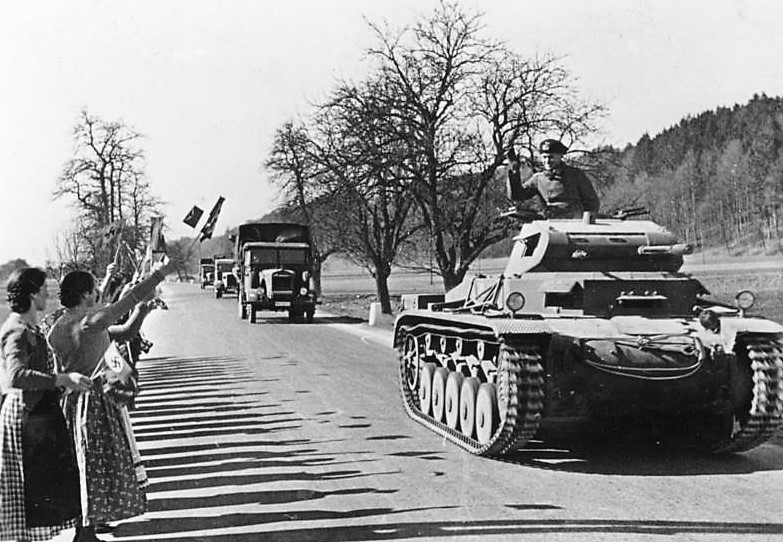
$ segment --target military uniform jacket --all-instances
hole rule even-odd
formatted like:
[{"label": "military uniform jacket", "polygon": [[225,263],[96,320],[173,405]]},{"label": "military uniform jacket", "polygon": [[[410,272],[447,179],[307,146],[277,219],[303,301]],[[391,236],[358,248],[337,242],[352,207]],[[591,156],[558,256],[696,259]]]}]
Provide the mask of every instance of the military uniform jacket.
[{"label": "military uniform jacket", "polygon": [[564,165],[553,172],[538,172],[523,182],[509,174],[509,185],[511,198],[515,200],[524,200],[537,196],[545,206],[551,204],[561,204],[565,207],[549,212],[553,218],[580,218],[585,210],[597,214],[600,207],[600,201],[589,179],[580,169]]}]

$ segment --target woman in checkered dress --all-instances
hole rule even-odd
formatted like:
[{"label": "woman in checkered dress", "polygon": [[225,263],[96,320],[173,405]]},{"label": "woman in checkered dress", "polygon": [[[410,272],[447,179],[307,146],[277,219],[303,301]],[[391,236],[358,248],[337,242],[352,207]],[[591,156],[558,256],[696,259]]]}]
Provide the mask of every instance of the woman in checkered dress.
[{"label": "woman in checkered dress", "polygon": [[50,539],[64,529],[72,526],[80,513],[78,475],[72,445],[59,404],[60,400],[59,388],[81,391],[90,389],[91,381],[79,373],[55,373],[45,338],[38,327],[38,312],[45,309],[48,295],[45,272],[36,268],[24,268],[13,272],[7,284],[7,297],[12,311],[0,329],[0,389],[2,396],[0,411],[0,539],[24,542]]},{"label": "woman in checkered dress", "polygon": [[[109,391],[103,378],[104,356],[112,340],[124,341],[135,335],[149,309],[148,300],[170,268],[163,267],[132,288],[125,297],[107,306],[99,305],[100,293],[95,277],[84,271],[74,271],[65,276],[60,285],[60,300],[66,311],[52,326],[47,339],[63,369],[89,376],[94,383],[90,393],[69,393],[65,399],[65,415],[74,438],[81,483],[82,522],[78,529],[84,540],[95,540],[95,526],[141,515],[146,511],[145,479],[139,476],[133,453],[135,443],[121,405]],[[127,322],[121,326],[114,325],[118,319],[129,311],[133,311]]]}]

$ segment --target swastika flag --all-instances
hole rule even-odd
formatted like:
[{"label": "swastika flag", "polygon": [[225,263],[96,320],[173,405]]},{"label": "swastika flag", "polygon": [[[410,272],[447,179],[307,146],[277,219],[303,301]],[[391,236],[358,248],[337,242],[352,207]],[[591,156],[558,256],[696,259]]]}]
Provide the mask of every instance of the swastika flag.
[{"label": "swastika flag", "polygon": [[198,222],[203,214],[203,210],[197,206],[193,206],[184,219],[183,222],[192,228],[195,228]]}]

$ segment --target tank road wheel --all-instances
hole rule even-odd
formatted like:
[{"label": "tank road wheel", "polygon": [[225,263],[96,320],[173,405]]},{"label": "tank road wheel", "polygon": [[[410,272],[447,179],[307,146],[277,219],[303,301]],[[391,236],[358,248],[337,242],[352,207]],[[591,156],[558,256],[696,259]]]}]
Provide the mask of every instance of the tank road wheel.
[{"label": "tank road wheel", "polygon": [[422,367],[419,384],[419,393],[420,409],[425,415],[429,415],[431,412],[432,400],[432,387],[436,364],[432,363],[425,363]]},{"label": "tank road wheel", "polygon": [[472,439],[475,427],[476,399],[480,384],[479,378],[473,377],[469,377],[464,379],[460,390],[459,407],[459,419],[460,429],[463,435]]},{"label": "tank road wheel", "polygon": [[494,384],[488,383],[482,383],[478,390],[476,401],[476,410],[475,419],[477,440],[483,444],[489,442],[498,425],[499,419],[496,388]]},{"label": "tank road wheel", "polygon": [[255,307],[251,304],[249,303],[247,304],[248,320],[250,324],[255,324],[256,322],[256,312]]},{"label": "tank road wheel", "polygon": [[460,391],[464,378],[462,374],[455,371],[451,371],[448,376],[445,389],[445,412],[446,424],[453,429],[457,429],[459,425],[460,399]]},{"label": "tank road wheel", "polygon": [[449,373],[448,369],[441,367],[436,368],[433,376],[432,389],[432,417],[439,422],[443,421],[445,409],[445,390],[447,378]]},{"label": "tank road wheel", "polygon": [[413,392],[418,390],[421,367],[418,338],[412,335],[406,335],[403,353],[403,368],[405,383],[409,390]]},{"label": "tank road wheel", "polygon": [[240,319],[245,320],[247,317],[247,308],[243,301],[242,302],[241,296],[238,296],[238,312]]}]

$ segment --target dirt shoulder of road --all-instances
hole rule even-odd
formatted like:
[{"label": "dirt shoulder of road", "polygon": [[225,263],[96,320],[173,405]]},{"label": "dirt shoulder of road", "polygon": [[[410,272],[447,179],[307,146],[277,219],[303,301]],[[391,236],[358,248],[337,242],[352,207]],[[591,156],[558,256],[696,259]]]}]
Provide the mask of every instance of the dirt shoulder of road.
[{"label": "dirt shoulder of road", "polygon": [[[318,310],[330,314],[349,318],[366,323],[369,322],[370,308],[371,304],[378,301],[376,294],[345,294],[343,295],[323,295],[320,300],[321,303]],[[399,311],[399,298],[392,298],[392,314],[381,314],[375,325],[380,329],[385,329],[392,330],[397,315]]]}]

